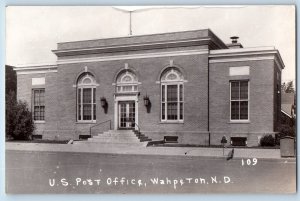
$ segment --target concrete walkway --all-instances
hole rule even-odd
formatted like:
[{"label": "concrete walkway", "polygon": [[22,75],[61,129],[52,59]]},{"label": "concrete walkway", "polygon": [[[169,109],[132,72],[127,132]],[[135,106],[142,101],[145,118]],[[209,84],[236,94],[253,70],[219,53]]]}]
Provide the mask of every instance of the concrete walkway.
[{"label": "concrete walkway", "polygon": [[[180,156],[185,156],[183,155],[192,156],[217,157],[226,157],[233,148],[226,148],[223,156],[223,148],[214,148],[192,147],[144,147],[126,146],[121,144],[113,146],[104,144],[101,145],[97,144],[56,144],[34,143],[28,143],[6,142],[6,150],[42,151],[53,152],[70,152],[93,153],[120,154],[147,155],[157,155]],[[234,158],[260,158],[279,159],[281,158],[279,149],[265,149],[243,148],[234,148]]]}]

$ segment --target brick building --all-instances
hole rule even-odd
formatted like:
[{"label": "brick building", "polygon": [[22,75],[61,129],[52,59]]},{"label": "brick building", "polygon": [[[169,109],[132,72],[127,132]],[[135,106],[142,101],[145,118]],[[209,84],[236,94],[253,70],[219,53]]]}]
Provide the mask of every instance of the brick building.
[{"label": "brick building", "polygon": [[219,144],[224,134],[230,143],[230,137],[245,137],[248,146],[255,146],[262,135],[275,133],[279,122],[281,73],[284,65],[278,50],[264,47],[250,48],[243,48],[234,36],[231,44],[224,44],[210,29],[202,30],[126,37],[59,43],[53,52],[57,57],[56,65],[30,66],[16,68],[18,81],[17,92],[18,99],[27,101],[33,113],[36,127],[35,134],[40,136],[44,139],[77,139],[91,134],[95,135],[109,129],[115,130],[139,128],[141,132],[153,140],[160,140],[167,136],[178,136],[179,143],[188,144]]}]

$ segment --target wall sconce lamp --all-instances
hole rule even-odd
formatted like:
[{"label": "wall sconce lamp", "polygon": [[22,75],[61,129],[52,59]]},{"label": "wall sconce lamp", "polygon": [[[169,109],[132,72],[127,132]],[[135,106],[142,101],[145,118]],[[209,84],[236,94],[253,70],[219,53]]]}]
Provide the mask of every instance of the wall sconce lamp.
[{"label": "wall sconce lamp", "polygon": [[146,96],[148,95],[144,96],[144,104],[147,108],[150,104],[150,100],[148,96]]},{"label": "wall sconce lamp", "polygon": [[108,104],[106,98],[105,97],[101,97],[100,99],[101,105],[104,109],[105,115],[107,112]]},{"label": "wall sconce lamp", "polygon": [[101,97],[100,99],[101,105],[103,108],[107,107],[107,102],[105,97]]},{"label": "wall sconce lamp", "polygon": [[148,95],[146,93],[146,96],[144,96],[144,104],[147,109],[147,113],[150,113],[151,111],[151,102]]}]

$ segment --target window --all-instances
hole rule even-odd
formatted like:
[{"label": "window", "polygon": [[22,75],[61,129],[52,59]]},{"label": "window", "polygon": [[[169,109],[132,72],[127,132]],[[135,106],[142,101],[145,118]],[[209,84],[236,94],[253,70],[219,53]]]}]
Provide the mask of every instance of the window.
[{"label": "window", "polygon": [[120,73],[117,78],[117,83],[116,92],[119,93],[137,92],[138,90],[138,80],[136,75],[132,72],[128,70],[127,70]]},{"label": "window", "polygon": [[183,121],[184,102],[183,89],[183,77],[180,71],[179,71],[175,68],[169,68],[165,71],[161,77],[161,120],[164,121]]},{"label": "window", "polygon": [[231,114],[231,120],[249,120],[249,82],[247,81],[231,81],[230,84],[231,90],[230,88],[231,96],[230,94]]},{"label": "window", "polygon": [[33,89],[33,117],[34,121],[44,121],[45,119],[45,89]]},{"label": "window", "polygon": [[79,77],[77,84],[77,120],[80,122],[85,122],[83,121],[90,122],[95,122],[96,120],[96,83],[94,77],[89,73],[85,73]]}]

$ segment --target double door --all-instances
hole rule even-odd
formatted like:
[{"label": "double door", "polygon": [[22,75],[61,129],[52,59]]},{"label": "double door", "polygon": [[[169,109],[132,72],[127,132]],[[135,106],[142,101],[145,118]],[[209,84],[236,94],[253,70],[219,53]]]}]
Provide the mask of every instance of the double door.
[{"label": "double door", "polygon": [[125,101],[123,102],[119,102],[118,108],[119,112],[119,121],[118,128],[121,129],[133,129],[135,126],[135,114],[136,110],[135,105],[135,101]]}]

